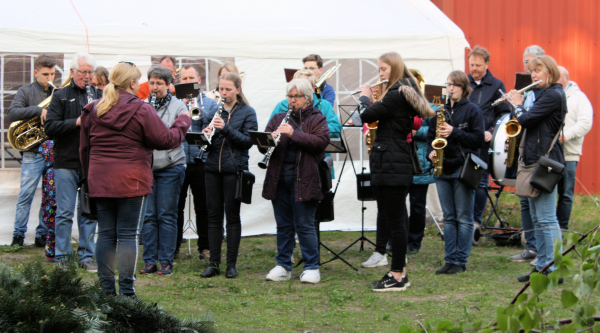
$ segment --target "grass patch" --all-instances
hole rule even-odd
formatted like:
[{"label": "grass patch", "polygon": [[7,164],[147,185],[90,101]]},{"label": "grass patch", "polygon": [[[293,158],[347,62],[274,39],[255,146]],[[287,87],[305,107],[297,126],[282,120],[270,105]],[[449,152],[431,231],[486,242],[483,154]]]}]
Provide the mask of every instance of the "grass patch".
[{"label": "grass patch", "polygon": [[[444,244],[438,235],[435,225],[428,225],[420,253],[408,256],[409,277],[412,285],[407,291],[398,293],[374,293],[368,288],[371,282],[377,280],[387,272],[386,268],[365,269],[358,266],[372,254],[373,247],[366,242],[364,252],[356,245],[344,253],[343,257],[360,270],[356,272],[338,260],[321,267],[322,282],[316,286],[299,283],[300,268],[293,269],[291,282],[278,283],[265,281],[265,276],[275,265],[276,244],[275,235],[242,238],[237,270],[240,276],[236,279],[227,279],[223,276],[204,280],[199,275],[208,265],[208,261],[200,261],[192,244],[192,253],[188,253],[186,244],[182,244],[181,258],[176,261],[172,276],[166,277],[155,275],[138,276],[136,282],[137,294],[145,301],[154,302],[182,318],[202,318],[207,316],[214,320],[217,332],[397,332],[402,324],[417,328],[418,322],[447,320],[456,323],[461,321],[491,323],[495,321],[496,307],[507,305],[523,285],[515,279],[533,269],[528,263],[514,263],[506,259],[522,250],[520,246],[501,246],[485,236],[479,246],[474,246],[465,273],[452,276],[441,276],[433,274],[444,262]],[[576,195],[570,230],[583,233],[599,223],[600,210],[590,198]],[[29,246],[17,252],[0,252],[0,260],[16,268],[28,261],[43,262],[43,250]],[[321,239],[325,244],[335,250],[343,249],[361,235],[355,232],[322,232]],[[513,226],[520,226],[518,198],[511,195],[502,195],[499,214]],[[550,297],[546,301],[553,309],[557,318],[569,318],[573,315],[560,307],[561,288],[549,292]],[[83,273],[86,280],[92,281],[96,278],[94,274]],[[366,232],[366,237],[375,242],[375,232]],[[332,254],[322,253],[322,261],[329,259]],[[293,257],[300,258],[300,252],[297,246]],[[599,295],[594,295],[596,304],[600,304]],[[140,257],[138,269],[144,266]],[[565,286],[569,285],[571,278],[566,278]]]}]

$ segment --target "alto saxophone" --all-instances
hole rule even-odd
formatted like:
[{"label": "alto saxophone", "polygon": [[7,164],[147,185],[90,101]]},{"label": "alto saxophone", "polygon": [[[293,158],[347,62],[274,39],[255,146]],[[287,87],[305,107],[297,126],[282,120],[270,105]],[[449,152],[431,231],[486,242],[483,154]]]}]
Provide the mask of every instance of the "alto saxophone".
[{"label": "alto saxophone", "polygon": [[434,172],[434,176],[441,176],[443,171],[444,149],[447,145],[447,140],[441,136],[440,131],[440,127],[446,124],[445,121],[445,117],[444,113],[445,109],[443,103],[440,108],[437,112],[436,123],[436,136],[431,145],[435,150],[437,154],[433,156]]},{"label": "alto saxophone", "polygon": [[[366,123],[366,126],[368,130],[366,136],[365,135],[366,140],[366,144],[368,149],[368,154],[371,154],[372,148],[373,145],[376,137],[376,133],[378,126],[378,121],[377,121],[370,123]],[[381,83],[376,83],[373,87],[373,96],[374,100],[378,101],[379,99],[379,95],[381,91],[381,85],[383,82],[387,82],[387,80],[386,80]]]}]

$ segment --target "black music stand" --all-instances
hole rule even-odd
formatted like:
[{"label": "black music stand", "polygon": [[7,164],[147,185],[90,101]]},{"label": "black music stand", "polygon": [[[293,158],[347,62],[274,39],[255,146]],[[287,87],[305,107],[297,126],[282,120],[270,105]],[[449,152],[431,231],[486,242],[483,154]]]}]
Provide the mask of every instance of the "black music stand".
[{"label": "black music stand", "polygon": [[176,89],[176,96],[178,99],[182,99],[186,98],[189,99],[200,96],[199,95],[199,86],[198,82],[194,82],[190,83],[184,83],[176,84],[174,85]]}]

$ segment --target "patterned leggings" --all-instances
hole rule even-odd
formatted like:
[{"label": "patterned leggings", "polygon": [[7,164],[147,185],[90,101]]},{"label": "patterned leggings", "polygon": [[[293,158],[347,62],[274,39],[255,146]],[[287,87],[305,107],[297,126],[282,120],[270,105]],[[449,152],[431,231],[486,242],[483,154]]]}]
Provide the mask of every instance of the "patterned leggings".
[{"label": "patterned leggings", "polygon": [[45,256],[48,261],[54,261],[55,253],[55,227],[56,205],[56,199],[55,195],[56,191],[56,186],[54,182],[53,161],[54,161],[53,140],[48,140],[39,145],[39,151],[44,158],[45,165],[42,182],[42,212],[44,223],[46,224],[48,232],[46,236],[46,241]]}]

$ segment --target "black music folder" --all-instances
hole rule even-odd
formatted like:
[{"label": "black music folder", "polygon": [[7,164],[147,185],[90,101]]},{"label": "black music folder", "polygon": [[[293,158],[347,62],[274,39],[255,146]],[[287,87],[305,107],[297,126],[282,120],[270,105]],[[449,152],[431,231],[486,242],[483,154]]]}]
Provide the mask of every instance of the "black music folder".
[{"label": "black music folder", "polygon": [[190,83],[184,83],[176,84],[174,85],[176,90],[175,94],[178,99],[191,98],[198,97],[199,95],[199,86],[198,82],[194,82]]},{"label": "black music folder", "polygon": [[519,90],[533,83],[531,76],[531,73],[516,73],[515,85],[514,90]]},{"label": "black music folder", "polygon": [[201,132],[187,132],[185,138],[189,145],[196,145],[200,147],[209,144],[208,140],[205,134]]},{"label": "black music folder", "polygon": [[256,145],[260,148],[266,149],[270,147],[276,147],[277,144],[271,132],[266,132],[250,131],[248,132],[254,145]]}]

